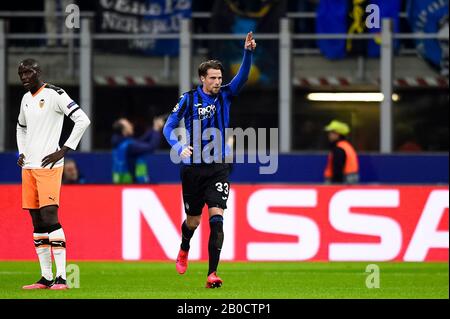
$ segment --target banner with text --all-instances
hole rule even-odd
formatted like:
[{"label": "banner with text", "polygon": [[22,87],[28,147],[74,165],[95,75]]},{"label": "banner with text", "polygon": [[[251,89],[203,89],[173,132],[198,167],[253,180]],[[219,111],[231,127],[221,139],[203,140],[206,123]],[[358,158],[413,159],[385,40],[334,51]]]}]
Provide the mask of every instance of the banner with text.
[{"label": "banner with text", "polygon": [[[435,261],[448,262],[449,234],[449,192],[446,186],[360,186],[356,187],[288,185],[234,185],[231,190],[224,221],[225,238],[221,256],[222,260],[239,261]],[[185,218],[180,186],[174,185],[142,186],[64,185],[61,194],[60,221],[64,228],[67,241],[67,255],[70,260],[174,260],[178,252],[181,236],[180,225]],[[28,212],[21,209],[21,185],[0,185],[0,233],[8,234],[8,241],[0,244],[0,260],[36,260],[32,237],[33,229]],[[205,208],[202,222],[191,241],[190,260],[208,260],[208,247],[209,225]]]},{"label": "banner with text", "polygon": [[[164,34],[179,33],[181,18],[191,18],[191,0],[132,0],[128,1],[116,0],[98,0],[97,5],[96,33],[155,34]],[[173,56],[178,55],[179,47],[179,40],[153,39],[137,39],[133,40],[118,40],[96,41],[96,47],[109,52],[129,54],[131,53],[151,55],[168,55]]]}]

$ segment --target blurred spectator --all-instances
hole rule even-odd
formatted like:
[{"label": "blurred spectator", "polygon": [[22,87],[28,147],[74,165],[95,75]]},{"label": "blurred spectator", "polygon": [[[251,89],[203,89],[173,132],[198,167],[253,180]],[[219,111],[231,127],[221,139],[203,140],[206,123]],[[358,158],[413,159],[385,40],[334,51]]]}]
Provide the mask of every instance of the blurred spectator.
[{"label": "blurred spectator", "polygon": [[84,178],[80,173],[77,166],[76,161],[70,158],[66,158],[64,161],[63,179],[62,180],[63,184],[82,184],[86,183]]},{"label": "blurred spectator", "polygon": [[164,125],[164,116],[154,117],[152,128],[139,138],[134,138],[134,126],[127,118],[121,118],[114,122],[113,127],[112,145],[113,149],[112,153],[113,159],[113,183],[119,184],[142,183],[147,183],[150,181],[148,171],[148,167],[147,162],[144,156],[151,153],[159,147],[161,139],[161,132]]},{"label": "blurred spectator", "polygon": [[325,131],[328,132],[328,137],[330,144],[330,152],[328,158],[328,162],[324,173],[325,179],[327,184],[335,183],[354,184],[359,183],[359,166],[357,154],[354,148],[349,141],[347,141],[346,137],[350,132],[349,126],[345,123],[335,120],[333,120],[329,125],[325,127]]}]

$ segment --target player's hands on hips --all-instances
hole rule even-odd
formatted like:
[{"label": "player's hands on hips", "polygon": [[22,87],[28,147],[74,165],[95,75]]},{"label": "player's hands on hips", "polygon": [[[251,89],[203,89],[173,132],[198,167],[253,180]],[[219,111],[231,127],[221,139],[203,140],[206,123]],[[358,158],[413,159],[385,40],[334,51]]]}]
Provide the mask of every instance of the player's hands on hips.
[{"label": "player's hands on hips", "polygon": [[182,159],[189,158],[191,156],[192,156],[193,147],[191,146],[187,146],[189,147],[184,148],[180,155]]},{"label": "player's hands on hips", "polygon": [[23,167],[25,163],[24,158],[25,158],[24,154],[20,154],[18,158],[17,164],[19,165],[17,166]]},{"label": "player's hands on hips", "polygon": [[63,158],[69,149],[67,146],[63,146],[61,149],[53,153],[48,155],[42,159],[42,165],[40,165],[44,168],[49,165],[51,164],[50,169],[54,168],[53,167],[59,160]]},{"label": "player's hands on hips", "polygon": [[245,40],[245,44],[244,48],[247,50],[251,50],[251,51],[255,50],[256,46],[256,43],[254,39],[253,38],[253,34],[251,30],[247,35]]}]

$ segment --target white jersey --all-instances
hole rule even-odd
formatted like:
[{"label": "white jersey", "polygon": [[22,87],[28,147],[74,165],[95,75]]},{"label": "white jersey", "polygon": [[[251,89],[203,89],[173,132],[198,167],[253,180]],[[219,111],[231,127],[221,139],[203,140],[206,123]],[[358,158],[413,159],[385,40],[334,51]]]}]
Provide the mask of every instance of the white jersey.
[{"label": "white jersey", "polygon": [[[76,103],[71,99],[65,91],[50,84],[44,84],[38,91],[33,94],[29,91],[23,96],[20,109],[17,126],[17,141],[19,154],[24,154],[24,158],[25,164],[22,168],[35,169],[42,168],[42,159],[46,156],[59,150],[59,141],[63,127],[64,115],[67,115],[75,124],[71,134],[64,145],[73,150],[75,150],[84,132],[90,123],[89,119]],[[54,165],[54,167],[59,167],[63,165],[63,158]],[[50,164],[44,168],[50,168]]]}]

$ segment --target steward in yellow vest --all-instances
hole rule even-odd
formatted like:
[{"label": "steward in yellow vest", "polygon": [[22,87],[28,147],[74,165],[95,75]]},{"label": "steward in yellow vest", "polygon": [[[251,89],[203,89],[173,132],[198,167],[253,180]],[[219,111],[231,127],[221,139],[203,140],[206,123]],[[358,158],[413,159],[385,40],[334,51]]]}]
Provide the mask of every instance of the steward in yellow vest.
[{"label": "steward in yellow vest", "polygon": [[334,120],[329,125],[325,127],[325,131],[327,131],[331,149],[328,157],[328,161],[324,173],[326,184],[334,183],[355,184],[359,182],[359,164],[357,154],[354,148],[346,138],[350,131],[349,126],[345,123]]}]

